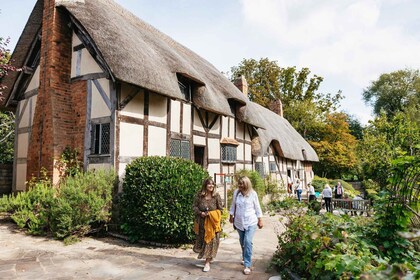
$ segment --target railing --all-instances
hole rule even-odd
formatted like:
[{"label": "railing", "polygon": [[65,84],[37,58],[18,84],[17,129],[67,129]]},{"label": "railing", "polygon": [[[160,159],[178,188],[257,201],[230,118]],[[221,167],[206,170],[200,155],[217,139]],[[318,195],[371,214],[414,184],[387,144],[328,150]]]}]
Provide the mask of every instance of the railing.
[{"label": "railing", "polygon": [[369,217],[372,211],[371,202],[370,200],[362,200],[340,199],[332,199],[332,209],[335,210],[341,210],[345,212],[346,213],[350,213],[353,215],[363,215],[365,212],[368,217]]}]

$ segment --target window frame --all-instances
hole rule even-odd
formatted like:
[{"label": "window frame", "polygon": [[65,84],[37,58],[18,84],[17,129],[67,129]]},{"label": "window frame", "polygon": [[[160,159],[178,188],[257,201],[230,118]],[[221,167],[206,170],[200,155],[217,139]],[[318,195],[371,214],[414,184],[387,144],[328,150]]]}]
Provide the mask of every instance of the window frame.
[{"label": "window frame", "polygon": [[237,145],[227,144],[222,144],[221,147],[221,162],[224,163],[232,164],[236,163],[237,159]]},{"label": "window frame", "polygon": [[[111,151],[111,123],[109,122],[103,122],[105,123],[97,122],[92,122],[91,126],[91,145],[90,154],[96,156],[110,155]],[[108,143],[108,146],[107,151],[104,151],[104,145],[106,140]],[[108,126],[108,131],[103,132],[105,126]],[[102,134],[106,134],[107,132],[107,138],[109,139],[105,139],[104,135]],[[100,139],[97,139],[99,135]]]}]

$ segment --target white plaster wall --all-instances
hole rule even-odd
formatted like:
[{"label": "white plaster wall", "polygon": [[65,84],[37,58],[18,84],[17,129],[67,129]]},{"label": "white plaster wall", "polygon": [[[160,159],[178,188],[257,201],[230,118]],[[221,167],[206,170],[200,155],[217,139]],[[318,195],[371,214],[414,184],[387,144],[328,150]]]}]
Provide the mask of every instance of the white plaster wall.
[{"label": "white plaster wall", "polygon": [[251,141],[251,135],[250,137],[248,126],[246,126],[245,129],[245,140]]},{"label": "white plaster wall", "polygon": [[237,146],[237,160],[242,161],[244,158],[243,151],[244,153],[244,145],[245,144],[241,143]]},{"label": "white plaster wall", "polygon": [[121,122],[120,125],[120,156],[131,156],[129,157],[135,156],[139,157],[143,155],[143,129],[144,129],[142,125],[133,124]]},{"label": "white plaster wall", "polygon": [[[216,173],[220,173],[220,169],[219,164],[209,164],[207,169],[210,176],[214,179],[214,174]],[[216,180],[219,180],[219,176],[218,179]]]},{"label": "white plaster wall", "polygon": [[249,144],[245,144],[244,149],[245,147],[245,161],[251,161],[252,159],[251,145]]},{"label": "white plaster wall", "polygon": [[187,135],[191,135],[191,112],[192,108],[190,104],[185,104],[184,102],[183,107],[183,121],[182,119],[183,124],[182,133]]},{"label": "white plaster wall", "polygon": [[252,164],[246,164],[244,169],[248,170],[252,170],[253,167]]},{"label": "white plaster wall", "polygon": [[[83,49],[82,50],[81,63],[80,70],[80,74],[83,75],[91,73],[102,73],[103,71],[99,66],[94,59],[90,54],[86,48],[85,48]],[[73,52],[76,53],[77,55],[77,52]]]},{"label": "white plaster wall", "polygon": [[[137,118],[144,118],[144,91],[140,89],[140,92],[136,94],[134,98],[120,111],[121,115],[129,116]],[[130,87],[124,84],[123,84],[121,88],[121,100],[123,100],[129,95],[133,92],[133,87]]]},{"label": "white plaster wall", "polygon": [[166,129],[158,127],[150,126],[149,125],[149,129],[148,150],[148,156],[166,156]]},{"label": "white plaster wall", "polygon": [[205,131],[201,123],[199,116],[196,109],[195,111],[194,109],[194,118],[193,129],[197,131],[205,132]]},{"label": "white plaster wall", "polygon": [[17,172],[16,181],[16,191],[23,191],[26,189],[25,184],[27,172],[27,164],[25,163],[23,164],[17,164],[16,167],[16,174]]},{"label": "white plaster wall", "polygon": [[211,159],[220,159],[220,144],[219,139],[208,139],[208,158]]},{"label": "white plaster wall", "polygon": [[180,121],[179,123],[181,108],[181,101],[171,100],[171,127],[170,129],[172,132],[181,133],[180,128]]},{"label": "white plaster wall", "polygon": [[29,84],[26,90],[26,92],[30,91],[39,87],[40,82],[39,77],[40,73],[40,69],[39,66],[38,66],[35,71],[34,75],[33,75]]},{"label": "white plaster wall", "polygon": [[206,142],[205,137],[201,137],[201,136],[194,135],[193,138],[193,144],[196,145],[201,145],[205,146],[206,144]]},{"label": "white plaster wall", "polygon": [[[92,107],[91,116],[92,118],[96,118],[109,116],[112,114],[111,113],[95,84],[92,81]],[[99,79],[98,81],[108,97],[110,99],[110,95],[109,80],[104,78],[105,79]]]},{"label": "white plaster wall", "polygon": [[245,139],[245,134],[244,127],[243,123],[237,122],[236,123],[236,138],[239,139]]},{"label": "white plaster wall", "polygon": [[18,145],[17,153],[17,157],[20,158],[27,158],[28,148],[29,133],[19,133],[18,136],[18,140],[17,147]]},{"label": "white plaster wall", "polygon": [[166,123],[167,121],[167,98],[163,96],[155,94],[150,94],[149,97],[149,120],[154,121],[161,123]]},{"label": "white plaster wall", "polygon": [[229,124],[230,122],[229,131],[229,137],[234,138],[235,138],[235,128],[236,130],[235,126],[236,128],[235,124],[236,122],[234,118],[229,118]]},{"label": "white plaster wall", "polygon": [[73,32],[72,41],[72,47],[79,45],[82,43],[78,36]]},{"label": "white plaster wall", "polygon": [[20,102],[20,107],[22,111],[26,102],[27,104],[25,110],[20,112],[21,116],[22,116],[19,123],[19,128],[24,128],[30,126],[31,124],[29,123],[30,119],[30,100],[24,100]]},{"label": "white plaster wall", "polygon": [[210,114],[211,118],[209,119],[211,119],[210,123],[215,119],[213,118],[217,118],[216,122],[215,123],[212,128],[209,132],[213,134],[219,134],[220,132],[220,121],[219,117],[215,114]]},{"label": "white plaster wall", "polygon": [[228,137],[229,135],[228,126],[229,118],[227,117],[222,116],[222,137]]}]

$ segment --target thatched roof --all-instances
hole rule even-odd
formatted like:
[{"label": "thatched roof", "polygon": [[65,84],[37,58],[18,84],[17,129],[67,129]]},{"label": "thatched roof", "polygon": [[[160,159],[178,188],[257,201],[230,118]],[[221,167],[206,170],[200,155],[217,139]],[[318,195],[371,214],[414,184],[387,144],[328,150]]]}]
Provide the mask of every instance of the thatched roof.
[{"label": "thatched roof", "polygon": [[319,161],[318,157],[315,151],[293,127],[286,119],[267,109],[256,103],[250,102],[243,108],[242,115],[245,120],[252,118],[257,115],[259,116],[259,122],[262,122],[263,128],[258,128],[257,130],[259,137],[260,146],[257,148],[253,147],[253,155],[262,155],[267,149],[270,144],[271,144],[279,155],[286,158],[304,161]]},{"label": "thatched roof", "polygon": [[[143,21],[111,0],[56,0],[56,6],[67,10],[90,37],[100,55],[104,60],[113,77],[118,80],[144,88],[172,98],[185,99],[179,88],[177,73],[196,82],[198,89],[193,95],[193,102],[196,107],[227,116],[233,116],[229,102],[235,101],[240,108],[237,118],[258,128],[262,149],[266,149],[270,143],[280,143],[282,155],[287,158],[299,160],[318,161],[316,153],[285,119],[260,106],[249,101],[246,96],[210,63],[195,53]],[[41,25],[42,17],[42,0],[38,0],[12,56],[18,67],[23,65],[26,54]],[[16,81],[16,76],[11,75],[8,82],[9,90],[6,94],[10,94],[10,86]],[[302,154],[302,149],[306,151],[306,160]]]}]

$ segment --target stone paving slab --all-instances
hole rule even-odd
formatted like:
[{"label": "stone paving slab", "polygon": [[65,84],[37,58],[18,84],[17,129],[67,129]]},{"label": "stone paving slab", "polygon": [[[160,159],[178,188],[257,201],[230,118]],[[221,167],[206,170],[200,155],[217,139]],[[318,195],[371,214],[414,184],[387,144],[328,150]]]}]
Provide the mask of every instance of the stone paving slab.
[{"label": "stone paving slab", "polygon": [[264,217],[264,228],[256,232],[254,239],[253,273],[245,276],[242,272],[243,268],[240,262],[240,248],[237,234],[230,224],[225,225],[224,230],[228,235],[221,243],[217,258],[211,265],[211,269],[208,273],[202,272],[204,261],[196,259],[197,255],[191,248],[168,248],[144,246],[129,243],[123,240],[111,237],[101,238],[84,238],[81,242],[66,246],[60,241],[48,238],[30,236],[19,230],[14,224],[7,222],[0,222],[0,279],[34,280],[39,279],[48,280],[99,279],[103,280],[112,279],[143,279],[147,280],[170,279],[195,280],[218,279],[262,279],[266,280],[278,274],[267,267],[277,246],[277,236],[276,231],[281,231],[281,226],[278,222],[278,217]]}]

